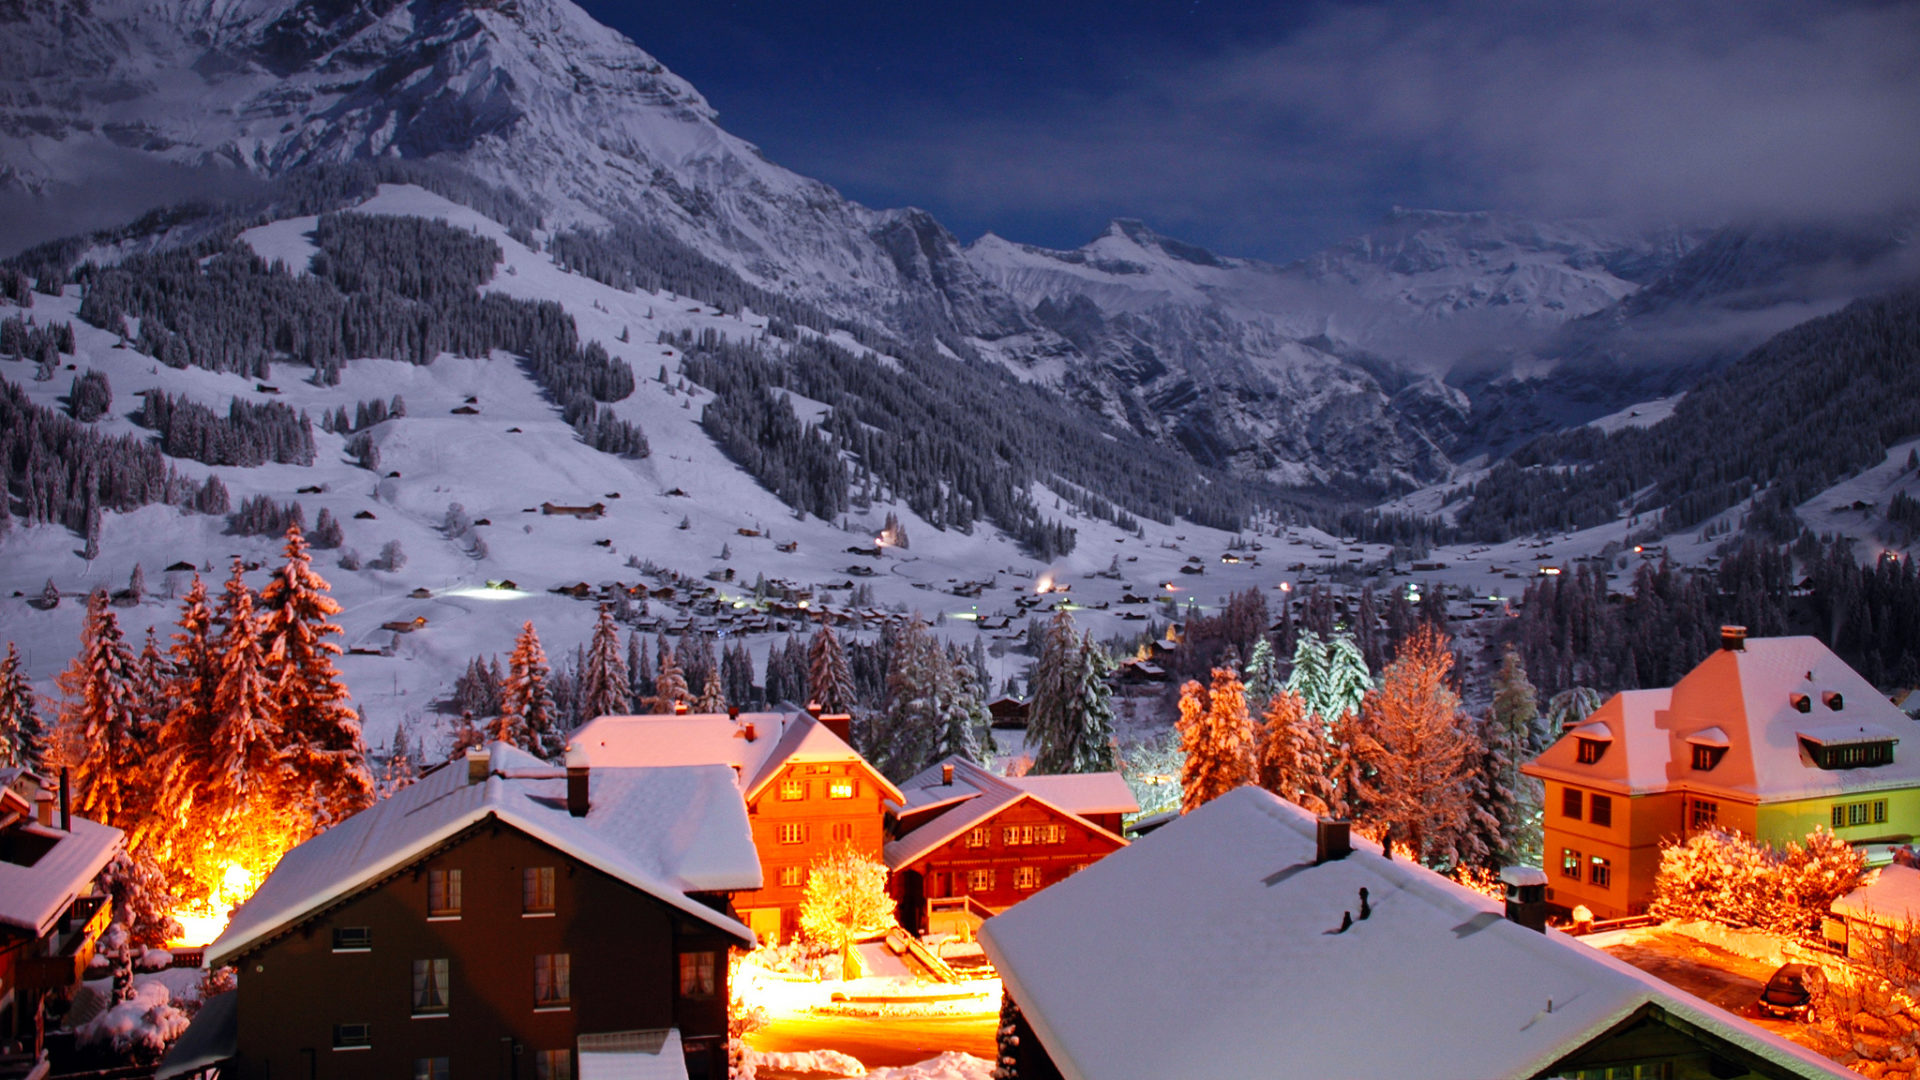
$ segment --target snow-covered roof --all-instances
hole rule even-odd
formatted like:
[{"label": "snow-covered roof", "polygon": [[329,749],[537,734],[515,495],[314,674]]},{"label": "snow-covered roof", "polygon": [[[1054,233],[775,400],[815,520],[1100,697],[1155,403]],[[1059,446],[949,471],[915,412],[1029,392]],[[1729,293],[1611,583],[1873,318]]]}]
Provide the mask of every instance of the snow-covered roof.
[{"label": "snow-covered roof", "polygon": [[171,1045],[154,1073],[154,1080],[172,1080],[193,1075],[233,1058],[237,1052],[238,1030],[237,990],[230,990],[207,999],[196,1013],[186,1031]]},{"label": "snow-covered roof", "polygon": [[[1086,813],[1127,812],[1137,808],[1128,790],[1125,809],[1075,809],[1053,800],[1054,786],[1030,781],[1086,781],[1058,785],[1058,792],[1101,808],[1117,802],[1099,778],[1108,776],[1125,788],[1124,780],[1116,774],[1003,778],[962,757],[953,756],[935,763],[901,784],[904,798],[896,803],[907,810],[929,810],[948,801],[956,804],[883,847],[888,869],[900,870],[1015,804],[1029,799],[1081,822],[1083,826],[1124,846],[1125,839],[1081,817]],[[944,770],[952,767],[952,784],[946,782]]]},{"label": "snow-covered roof", "polygon": [[577,1045],[581,1080],[687,1080],[684,1051],[678,1029],[654,1029],[616,1033],[580,1035]]},{"label": "snow-covered roof", "polygon": [[1044,799],[1051,804],[1081,815],[1138,812],[1139,805],[1131,789],[1119,772],[1048,775],[1035,775],[1007,778],[1007,782]]},{"label": "snow-covered roof", "polygon": [[[1835,1078],[1852,1075],[1816,1055],[1558,932],[1537,933],[1503,917],[1503,905],[1357,839],[1347,858],[1317,864],[1314,816],[1255,787],[1232,791],[986,922],[980,932],[986,951],[1052,1059],[1068,1080],[1208,1080],[1432,1077],[1438,1079],[1536,1076],[1648,1009],[1660,1011],[1797,1076]],[[1359,920],[1361,887],[1369,890],[1371,916]],[[1357,916],[1350,929],[1340,933],[1343,912]]]},{"label": "snow-covered roof", "polygon": [[[1802,739],[1821,743],[1901,741],[1904,733],[1920,734],[1918,726],[1815,637],[1797,636],[1746,639],[1742,649],[1717,649],[1670,689],[1628,691],[1615,695],[1570,734],[1581,737],[1600,724],[1615,738],[1596,762],[1579,762],[1575,737],[1561,738],[1525,767],[1528,774],[1631,795],[1683,789],[1745,802],[1778,801],[1920,786],[1920,751],[1897,753],[1889,764],[1823,770],[1802,748]],[[1693,769],[1691,745],[1727,746],[1710,770]]]},{"label": "snow-covered roof", "polygon": [[1873,881],[1858,887],[1833,902],[1830,909],[1835,915],[1882,924],[1912,923],[1920,920],[1920,869],[1895,863],[1880,869]]},{"label": "snow-covered roof", "polygon": [[615,767],[723,764],[733,769],[744,797],[751,799],[788,763],[861,763],[888,798],[898,800],[901,793],[831,729],[807,713],[742,713],[737,719],[721,713],[663,715],[612,715],[595,718],[569,735],[568,748],[579,753],[594,767]]},{"label": "snow-covered roof", "polygon": [[35,846],[48,842],[52,845],[29,866],[0,859],[0,926],[15,928],[37,938],[45,935],[59,917],[75,899],[90,892],[92,883],[121,848],[123,839],[121,830],[77,817],[71,819],[71,832],[29,821],[15,826],[13,830]]},{"label": "snow-covered roof", "polygon": [[589,776],[590,813],[580,818],[568,813],[565,771],[504,743],[489,746],[489,775],[470,783],[468,767],[457,764],[436,772],[289,851],[208,951],[210,963],[223,964],[314,910],[352,894],[412,862],[477,823],[494,818],[748,943],[755,937],[744,925],[687,894],[757,889],[762,883],[758,857],[731,770],[719,765],[640,768],[592,767]]}]

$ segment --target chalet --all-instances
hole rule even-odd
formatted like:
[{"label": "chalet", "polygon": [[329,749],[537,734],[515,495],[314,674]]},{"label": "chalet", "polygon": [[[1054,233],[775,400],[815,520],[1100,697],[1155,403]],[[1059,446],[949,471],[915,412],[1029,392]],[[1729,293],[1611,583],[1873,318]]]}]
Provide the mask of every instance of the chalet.
[{"label": "chalet", "polygon": [[1028,701],[1015,697],[1003,695],[988,704],[991,726],[996,729],[1024,729],[1027,724],[1030,705]]},{"label": "chalet", "polygon": [[187,1046],[231,1046],[221,1077],[501,1076],[588,1077],[590,1060],[607,1075],[689,1078],[726,1077],[728,950],[753,945],[754,935],[729,910],[728,895],[761,884],[748,826],[726,768],[558,768],[500,742],[448,765],[290,851],[207,951],[210,966],[234,965],[244,974],[231,1007],[202,1011],[194,1026],[225,1024],[231,1032],[188,1031]]},{"label": "chalet", "polygon": [[1552,1077],[1700,1080],[1748,1077],[1838,1079],[1856,1074],[1544,925],[1538,870],[1509,882],[1514,898],[1503,904],[1347,835],[1347,830],[1251,786],[1227,793],[983,925],[981,939],[1005,986],[1003,1069],[1020,1080],[1208,1080],[1432,1077],[1441,1080]]},{"label": "chalet", "polygon": [[1872,957],[1877,949],[1891,948],[1894,955],[1904,954],[1906,944],[1914,939],[1915,927],[1920,924],[1920,869],[1903,862],[1882,868],[1870,880],[1833,902],[1826,928],[1827,940],[1854,959]]},{"label": "chalet", "polygon": [[900,785],[903,796],[891,809],[885,856],[901,923],[911,933],[944,932],[974,926],[1125,846],[1120,819],[1139,808],[1130,789],[1118,773],[1000,777],[963,758],[953,757],[937,763]]},{"label": "chalet", "polygon": [[1619,692],[1522,769],[1545,784],[1544,851],[1556,905],[1584,905],[1600,918],[1643,912],[1650,899],[1662,841],[1710,828],[1730,829],[1781,847],[1821,826],[1876,854],[1920,834],[1920,753],[1896,753],[1897,744],[1915,724],[1823,644],[1811,637],[1747,638],[1741,627],[1726,627],[1719,648],[1672,687]]},{"label": "chalet", "polygon": [[902,793],[848,745],[850,716],[770,713],[602,716],[573,731],[568,749],[593,766],[728,765],[752,829],[764,885],[734,898],[741,918],[758,934],[769,939],[790,938],[798,932],[798,910],[809,866],[818,859],[846,845],[878,861],[882,856],[885,801],[902,802]]},{"label": "chalet", "polygon": [[599,502],[589,505],[560,505],[549,502],[542,502],[540,509],[542,514],[548,516],[571,516],[585,520],[596,520],[603,516],[606,508],[604,503]]},{"label": "chalet", "polygon": [[99,879],[103,870],[123,849],[123,834],[117,829],[71,816],[64,781],[57,793],[33,773],[19,768],[0,769],[0,1044],[21,1042],[37,1059],[48,1006],[63,1003],[80,984],[99,938],[111,919],[112,906]]}]

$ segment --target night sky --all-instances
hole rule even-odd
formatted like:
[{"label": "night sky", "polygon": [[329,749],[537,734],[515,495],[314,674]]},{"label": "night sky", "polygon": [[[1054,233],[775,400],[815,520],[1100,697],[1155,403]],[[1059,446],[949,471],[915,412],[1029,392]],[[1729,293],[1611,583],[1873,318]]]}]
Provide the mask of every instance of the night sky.
[{"label": "night sky", "polygon": [[1819,216],[1911,204],[1920,182],[1920,3],[1781,3],[1765,0],[1574,3],[1254,3],[1178,2],[796,3],[767,0],[665,4],[578,0],[704,92],[727,129],[759,145],[774,160],[872,206],[922,205],[967,241],[988,230],[1022,241],[1072,248],[1120,215],[1228,253],[1287,260],[1367,227],[1395,205],[1707,224],[1743,216]]}]

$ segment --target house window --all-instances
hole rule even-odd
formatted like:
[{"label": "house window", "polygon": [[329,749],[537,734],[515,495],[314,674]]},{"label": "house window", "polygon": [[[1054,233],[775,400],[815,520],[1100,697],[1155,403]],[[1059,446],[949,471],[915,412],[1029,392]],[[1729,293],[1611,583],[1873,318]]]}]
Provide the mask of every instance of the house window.
[{"label": "house window", "polygon": [[444,958],[413,960],[412,971],[412,1011],[415,1016],[446,1014],[449,1010],[449,960]]},{"label": "house window", "polygon": [[566,953],[536,954],[534,958],[534,995],[536,1008],[564,1008],[570,1004],[570,954]]},{"label": "house window", "polygon": [[976,827],[969,832],[965,845],[970,848],[983,848],[989,845],[990,839],[990,830],[985,827]]},{"label": "house window", "polygon": [[413,1069],[414,1080],[449,1080],[450,1072],[450,1059],[446,1057],[415,1058]]},{"label": "house window", "polygon": [[1590,800],[1589,813],[1589,819],[1592,824],[1603,827],[1611,827],[1611,797],[1595,793]]},{"label": "house window", "polygon": [[462,909],[462,891],[461,870],[456,869],[430,870],[428,874],[428,914],[430,918],[458,918]]},{"label": "house window", "polygon": [[1807,743],[1816,764],[1819,768],[1831,770],[1878,766],[1891,763],[1894,759],[1892,740],[1833,746],[1823,746]]},{"label": "house window", "polygon": [[572,1063],[570,1051],[563,1049],[538,1051],[535,1058],[535,1080],[572,1080]]},{"label": "house window", "polygon": [[1886,800],[1874,800],[1847,804],[1834,804],[1831,809],[1831,824],[1833,828],[1838,828],[1870,824],[1883,824],[1887,821]]},{"label": "house window", "polygon": [[968,884],[970,892],[980,892],[993,890],[995,886],[995,872],[992,868],[970,870],[968,874]]},{"label": "house window", "polygon": [[371,950],[371,932],[369,927],[337,927],[332,930],[333,952],[366,952]]},{"label": "house window", "polygon": [[779,798],[784,801],[797,801],[806,799],[806,783],[801,780],[790,780],[782,780],[779,787]]},{"label": "house window", "polygon": [[1583,794],[1580,790],[1570,787],[1563,789],[1562,804],[1562,812],[1564,816],[1574,820],[1580,820],[1583,815]]},{"label": "house window", "polygon": [[804,868],[796,866],[787,866],[779,868],[778,875],[778,884],[783,887],[800,887],[804,885],[805,875]]},{"label": "house window", "polygon": [[1050,833],[1049,842],[1056,844],[1065,843],[1068,838],[1068,831],[1066,826],[1062,825],[1055,825],[1050,827]]},{"label": "house window", "polygon": [[785,823],[778,826],[778,841],[782,844],[801,844],[807,841],[807,825],[803,823]]},{"label": "house window", "polygon": [[1694,830],[1702,830],[1715,828],[1717,824],[1718,805],[1716,801],[1695,798],[1690,800],[1689,809],[1689,829]]},{"label": "house window", "polygon": [[1577,753],[1577,761],[1582,764],[1592,764],[1600,760],[1607,747],[1608,743],[1601,740],[1576,737]]},{"label": "house window", "polygon": [[1579,1070],[1569,1074],[1575,1080],[1672,1080],[1671,1062],[1651,1062],[1638,1064]]},{"label": "house window", "polygon": [[523,914],[552,914],[555,910],[555,868],[550,866],[523,868]]},{"label": "house window", "polygon": [[710,951],[680,953],[679,962],[679,995],[685,998],[708,999],[716,995],[716,954]]},{"label": "house window", "polygon": [[1014,884],[1016,889],[1027,890],[1040,888],[1040,872],[1038,867],[1022,866],[1015,869]]},{"label": "house window", "polygon": [[1594,856],[1590,860],[1588,879],[1591,884],[1600,888],[1610,888],[1611,866],[1610,859]]},{"label": "house window", "polygon": [[829,799],[850,799],[854,797],[856,792],[856,786],[854,780],[848,779],[836,779],[829,782],[828,789]]},{"label": "house window", "polygon": [[370,1022],[353,1022],[333,1025],[333,1050],[354,1050],[367,1049],[371,1047]]},{"label": "house window", "polygon": [[1003,843],[1007,846],[1018,846],[1021,842],[1021,831],[1019,826],[1008,826],[1003,829]]},{"label": "house window", "polygon": [[1563,848],[1562,852],[1561,871],[1563,876],[1576,881],[1581,880],[1581,868],[1582,856],[1580,852],[1571,849]]},{"label": "house window", "polygon": [[1710,771],[1715,767],[1726,753],[1727,748],[1703,745],[1693,745],[1692,750],[1692,768],[1699,771]]}]

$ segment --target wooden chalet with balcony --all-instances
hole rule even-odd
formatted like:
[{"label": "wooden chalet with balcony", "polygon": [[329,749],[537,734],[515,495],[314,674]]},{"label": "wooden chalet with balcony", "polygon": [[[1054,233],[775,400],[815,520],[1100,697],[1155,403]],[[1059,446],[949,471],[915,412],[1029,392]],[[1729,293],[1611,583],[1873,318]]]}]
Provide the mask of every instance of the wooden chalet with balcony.
[{"label": "wooden chalet with balcony", "polygon": [[0,771],[0,1044],[19,1042],[28,1049],[30,1059],[40,1056],[49,1007],[62,1007],[81,982],[99,939],[111,920],[112,906],[98,878],[124,847],[121,830],[71,816],[64,782],[57,790],[32,772],[13,767]]},{"label": "wooden chalet with balcony", "polygon": [[1001,777],[964,758],[942,760],[901,785],[903,796],[891,809],[885,856],[902,925],[912,933],[969,932],[981,922],[1127,845],[1121,834],[1121,817],[1139,806],[1119,773]]},{"label": "wooden chalet with balcony", "polygon": [[758,850],[764,885],[734,897],[741,918],[763,939],[787,939],[798,933],[798,910],[810,864],[846,845],[876,860],[882,859],[886,802],[903,800],[902,792],[848,745],[849,716],[769,713],[601,716],[570,735],[569,751],[594,766],[725,765],[732,770]]},{"label": "wooden chalet with balcony", "polygon": [[556,767],[498,742],[436,771],[290,851],[206,953],[209,966],[235,965],[242,974],[233,1001],[205,1008],[176,1049],[205,1057],[164,1062],[159,1074],[174,1077],[216,1065],[224,1079],[519,1076],[531,1080],[637,1076],[716,1080],[726,1077],[728,951],[753,945],[753,933],[730,911],[729,896],[761,884],[751,834],[729,770],[716,766],[650,768]]}]

